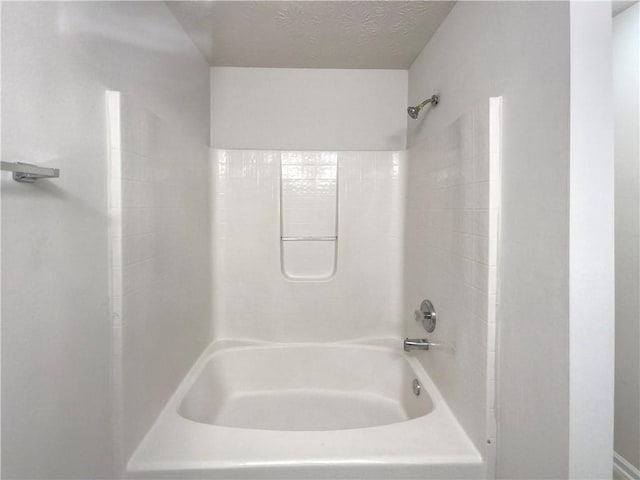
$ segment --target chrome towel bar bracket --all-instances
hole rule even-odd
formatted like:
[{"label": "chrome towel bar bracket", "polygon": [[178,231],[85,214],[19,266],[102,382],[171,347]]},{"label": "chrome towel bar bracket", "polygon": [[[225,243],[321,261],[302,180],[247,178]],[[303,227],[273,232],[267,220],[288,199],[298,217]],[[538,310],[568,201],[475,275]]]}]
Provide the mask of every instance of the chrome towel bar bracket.
[{"label": "chrome towel bar bracket", "polygon": [[336,241],[338,236],[281,236],[281,241],[285,242],[296,241]]},{"label": "chrome towel bar bracket", "polygon": [[13,180],[24,183],[32,183],[39,179],[48,178],[57,178],[61,175],[59,169],[43,167],[27,163],[17,162],[8,162],[2,161],[0,164],[0,170],[5,171],[9,171],[13,173]]}]

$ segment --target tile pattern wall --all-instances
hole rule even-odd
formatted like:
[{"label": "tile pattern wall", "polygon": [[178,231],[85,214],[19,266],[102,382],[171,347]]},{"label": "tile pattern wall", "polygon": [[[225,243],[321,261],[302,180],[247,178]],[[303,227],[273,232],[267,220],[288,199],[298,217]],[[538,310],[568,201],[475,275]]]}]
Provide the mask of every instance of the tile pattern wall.
[{"label": "tile pattern wall", "polygon": [[281,156],[282,224],[283,235],[292,236],[303,236],[336,235],[337,179],[337,152],[283,152]]},{"label": "tile pattern wall", "polygon": [[210,315],[209,190],[208,147],[189,140],[161,119],[138,105],[131,99],[116,92],[109,92],[110,140],[109,195],[111,261],[111,305],[114,334],[114,387],[117,399],[116,412],[116,430],[121,442],[120,463],[126,461],[146,432],[178,383],[210,340],[208,325]]},{"label": "tile pattern wall", "polygon": [[[282,241],[281,248],[282,271],[288,277],[294,279],[328,279],[335,273],[337,246],[337,240],[329,240],[337,237],[337,209],[338,203],[337,152],[282,152],[281,157],[281,196],[280,200]],[[320,242],[309,238],[326,237]]]},{"label": "tile pattern wall", "polygon": [[[445,345],[419,357],[445,397],[459,420],[491,467],[495,440],[494,392],[495,388],[496,274],[499,188],[498,179],[499,151],[495,150],[498,132],[491,121],[488,102],[471,110],[449,126],[430,135],[410,148],[408,155],[404,290],[404,318],[412,318],[422,299],[429,298],[434,304],[438,313],[438,325],[430,339]],[[410,336],[421,336],[425,334],[419,323],[411,321],[408,325]],[[489,141],[493,132],[494,142]]]},{"label": "tile pattern wall", "polygon": [[[280,155],[290,159],[290,152],[241,150],[215,150],[212,157],[215,192],[213,197],[214,307],[213,326],[216,338],[247,338],[271,341],[339,341],[368,337],[401,336],[400,308],[404,152],[326,152],[320,155],[337,156],[339,234],[336,273],[331,279],[323,281],[292,281],[283,275],[280,262]],[[324,167],[317,165],[299,165],[300,175],[321,183]],[[301,193],[300,202],[311,201]],[[296,152],[297,156],[309,156],[304,152]]]}]

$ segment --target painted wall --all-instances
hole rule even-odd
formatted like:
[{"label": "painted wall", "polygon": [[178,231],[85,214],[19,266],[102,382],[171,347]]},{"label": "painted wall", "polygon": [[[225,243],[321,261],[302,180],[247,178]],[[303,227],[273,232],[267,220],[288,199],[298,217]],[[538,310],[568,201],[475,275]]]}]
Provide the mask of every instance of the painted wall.
[{"label": "painted wall", "polygon": [[209,146],[189,139],[170,124],[141,106],[132,97],[109,91],[109,235],[111,259],[111,305],[114,333],[113,348],[117,467],[122,468],[148,430],[177,385],[209,342],[210,295],[209,186]]},{"label": "painted wall", "polygon": [[[570,236],[569,250],[570,338],[569,344],[570,360],[569,371],[570,383],[569,478],[609,478],[612,474],[614,411],[615,299],[614,165],[612,73],[611,11],[609,2],[571,2],[570,7]],[[599,339],[594,345],[593,337]],[[593,92],[599,92],[594,99]]]},{"label": "painted wall", "polygon": [[2,176],[2,476],[6,478],[112,478],[111,340],[112,330],[109,315],[109,254],[107,230],[107,184],[106,89],[123,90],[176,127],[204,143],[208,142],[208,67],[163,3],[109,3],[105,2],[23,3],[2,4],[2,159],[6,161],[29,161],[61,168],[61,178],[29,185],[14,183],[5,172]]},{"label": "painted wall", "polygon": [[244,68],[218,67],[211,69],[211,143],[214,147],[232,149],[317,150],[396,150],[405,148],[406,126],[407,70],[353,70]]},{"label": "painted wall", "polygon": [[615,396],[615,451],[640,471],[640,347],[640,237],[640,142],[637,135],[640,130],[640,4],[636,4],[613,18],[613,55],[615,122],[615,171],[616,299],[616,365]]},{"label": "painted wall", "polygon": [[[441,94],[441,104],[415,121],[408,120],[409,148],[419,145],[431,133],[437,134],[475,106],[493,96],[503,96],[502,189],[498,283],[498,326],[499,330],[497,475],[501,478],[562,478],[568,475],[569,391],[568,235],[569,231],[569,7],[563,2],[458,2],[409,70],[409,104],[414,103],[433,93]],[[546,306],[544,315],[540,314],[540,305]]]},{"label": "painted wall", "polygon": [[[435,129],[411,145],[408,155],[404,269],[404,319],[411,319],[423,299],[427,298],[433,302],[438,314],[437,330],[428,335],[429,339],[445,346],[431,348],[427,355],[417,355],[438,386],[454,413],[489,466],[493,465],[496,439],[494,402],[495,380],[495,358],[497,230],[499,187],[498,181],[500,101],[489,99],[468,110],[449,126]],[[407,330],[410,337],[419,338],[426,335],[421,323],[408,321]],[[486,474],[490,479],[494,474],[490,469]]]},{"label": "painted wall", "polygon": [[316,160],[319,152],[216,150],[213,157],[213,179],[215,195],[213,200],[214,304],[213,329],[215,338],[239,338],[281,342],[340,341],[370,337],[401,337],[400,313],[404,168],[404,154],[397,152],[325,152],[329,158],[337,157],[338,235],[336,272],[330,279],[311,281],[286,279],[281,266],[280,185],[280,157],[298,157],[295,173],[287,169],[287,181],[298,183],[296,201],[301,209],[317,204],[317,189],[309,187],[326,181]]}]

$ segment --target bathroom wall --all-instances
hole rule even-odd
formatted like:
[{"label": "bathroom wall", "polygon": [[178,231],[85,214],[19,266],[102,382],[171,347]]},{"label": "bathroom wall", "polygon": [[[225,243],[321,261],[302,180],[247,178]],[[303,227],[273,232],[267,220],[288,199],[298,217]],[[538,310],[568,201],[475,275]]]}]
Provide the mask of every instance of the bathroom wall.
[{"label": "bathroom wall", "polygon": [[215,67],[211,69],[211,145],[218,148],[312,150],[398,150],[406,147],[406,114],[407,70],[365,70],[249,68]]},{"label": "bathroom wall", "polygon": [[570,380],[569,478],[608,478],[612,474],[614,410],[615,314],[615,262],[613,96],[612,75],[612,24],[611,5],[607,2],[570,2],[570,164],[569,296],[570,300],[569,376]]},{"label": "bathroom wall", "polygon": [[638,136],[640,130],[639,113],[640,95],[640,4],[636,3],[613,18],[613,36],[614,40],[613,59],[615,122],[616,258],[616,337],[615,452],[640,471],[640,347],[640,266],[639,262],[640,246],[640,148]]},{"label": "bathroom wall", "polygon": [[[203,143],[208,142],[208,67],[163,3],[150,2],[19,2],[2,4],[2,160],[25,161],[61,168],[61,178],[29,185],[14,183],[8,174],[2,173],[2,477],[9,478],[114,478],[112,466],[111,351],[112,326],[109,316],[109,250],[107,227],[107,160],[106,89],[123,90],[182,132],[187,132]],[[172,363],[165,355],[164,365]]]},{"label": "bathroom wall", "polygon": [[[242,338],[277,342],[342,341],[371,337],[401,337],[400,311],[404,174],[404,152],[295,152],[240,150],[215,150],[213,157],[212,182],[215,186],[213,199],[214,305],[213,329],[215,338]],[[322,180],[316,160],[322,154],[337,159],[337,187],[338,209],[336,273],[327,280],[294,280],[284,277],[281,263],[280,188],[281,156],[299,158],[295,175],[289,172],[286,180],[298,183],[297,196],[301,208],[313,202],[318,191],[306,185]]]},{"label": "bathroom wall", "polygon": [[111,261],[111,306],[114,329],[114,378],[117,466],[122,467],[148,430],[175,388],[209,341],[210,296],[209,185],[209,149],[207,145],[192,140],[165,121],[139,104],[132,97],[109,91],[109,234]]},{"label": "bathroom wall", "polygon": [[[500,99],[488,99],[464,113],[450,125],[432,131],[412,144],[408,152],[404,274],[404,319],[411,319],[425,297],[433,302],[438,314],[437,328],[428,338],[441,346],[430,349],[429,354],[417,356],[429,372],[460,422],[490,467],[494,461],[494,446],[496,438],[494,400],[495,382],[496,280],[499,187]],[[421,323],[412,321],[406,328],[411,337],[425,336]],[[486,476],[493,477],[491,467]]]},{"label": "bathroom wall", "polygon": [[[568,249],[569,215],[569,5],[563,2],[458,2],[409,70],[409,103],[413,104],[434,93],[442,95],[440,105],[420,116],[418,121],[408,120],[408,147],[414,150],[492,96],[503,96],[503,135],[502,145],[500,234],[497,323],[499,331],[497,475],[501,478],[560,478],[568,475],[569,369]],[[427,368],[441,382],[446,371],[441,362],[428,360]],[[442,329],[447,321],[455,323],[455,329],[469,327],[442,313]],[[405,306],[405,312],[417,308],[413,301]],[[468,368],[469,378],[476,371]]]}]

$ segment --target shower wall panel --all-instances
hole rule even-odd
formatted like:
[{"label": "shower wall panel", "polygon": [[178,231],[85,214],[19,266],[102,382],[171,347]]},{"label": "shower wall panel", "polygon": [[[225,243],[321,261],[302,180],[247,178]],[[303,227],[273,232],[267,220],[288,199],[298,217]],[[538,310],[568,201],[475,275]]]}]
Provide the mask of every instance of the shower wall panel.
[{"label": "shower wall panel", "polygon": [[117,446],[121,447],[119,463],[126,461],[151,425],[174,389],[209,341],[208,319],[210,315],[209,228],[208,198],[209,194],[208,147],[186,137],[162,119],[139,105],[132,99],[117,92],[109,92],[109,202],[111,258],[111,308],[114,336],[114,379]]},{"label": "shower wall panel", "polygon": [[[408,188],[404,282],[405,310],[403,318],[410,318],[422,299],[427,298],[433,302],[438,313],[437,329],[428,338],[444,346],[431,348],[428,354],[419,357],[447,400],[455,414],[490,466],[496,437],[494,408],[495,366],[497,229],[499,192],[498,178],[500,131],[500,99],[491,99],[472,109],[445,128],[432,131],[408,150]],[[409,321],[408,328],[409,336],[425,336],[420,323]]]},{"label": "shower wall panel", "polygon": [[[369,337],[400,337],[402,231],[404,184],[404,152],[325,152],[331,156],[337,156],[338,221],[337,260],[335,275],[328,279],[291,279],[283,274],[281,263],[280,185],[282,155],[305,157],[305,152],[238,150],[214,150],[212,160],[213,205],[214,305],[213,329],[215,338],[243,338],[268,341],[341,341]],[[322,177],[324,169],[311,165],[298,165],[299,175],[313,182]],[[316,189],[301,189],[295,199],[301,205],[316,205]]]}]

